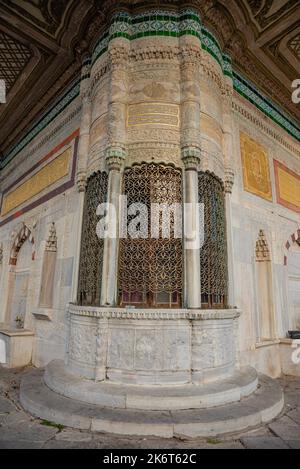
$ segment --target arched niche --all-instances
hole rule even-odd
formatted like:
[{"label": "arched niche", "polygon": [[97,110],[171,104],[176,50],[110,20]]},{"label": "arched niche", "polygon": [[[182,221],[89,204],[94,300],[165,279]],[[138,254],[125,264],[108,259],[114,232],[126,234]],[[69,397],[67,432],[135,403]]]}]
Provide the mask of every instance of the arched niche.
[{"label": "arched niche", "polygon": [[26,318],[28,291],[30,276],[30,271],[31,263],[34,258],[34,253],[33,249],[34,239],[30,230],[24,223],[15,238],[11,250],[9,264],[10,265],[8,279],[8,294],[6,312],[6,323],[13,328],[24,328]]},{"label": "arched niche", "polygon": [[289,327],[289,330],[300,330],[300,237],[299,240],[292,243],[290,246],[287,256],[287,289],[288,311],[289,319],[288,323]]},{"label": "arched niche", "polygon": [[273,283],[272,270],[271,257],[267,239],[263,230],[260,229],[256,243],[255,258],[255,270],[256,276],[257,296],[258,318],[258,341],[261,342],[274,339],[275,335],[274,305],[273,300]]}]

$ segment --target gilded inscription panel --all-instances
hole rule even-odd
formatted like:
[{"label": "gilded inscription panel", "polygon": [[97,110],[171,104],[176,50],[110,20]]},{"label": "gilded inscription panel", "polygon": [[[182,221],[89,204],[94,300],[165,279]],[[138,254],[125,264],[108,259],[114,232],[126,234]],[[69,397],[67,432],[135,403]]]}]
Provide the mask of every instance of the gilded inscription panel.
[{"label": "gilded inscription panel", "polygon": [[68,175],[70,166],[71,154],[71,148],[69,148],[50,162],[23,183],[6,195],[4,195],[2,207],[1,216],[5,215],[9,212],[35,196],[45,189],[64,177]]},{"label": "gilded inscription panel", "polygon": [[180,120],[179,117],[179,106],[175,104],[162,103],[154,102],[148,102],[146,103],[142,103],[132,104],[128,106],[127,119],[127,126],[155,125],[157,124],[165,126],[174,127],[178,128]]},{"label": "gilded inscription panel", "polygon": [[289,169],[277,161],[275,159],[274,163],[276,183],[277,201],[282,205],[290,209],[300,213],[300,176]]},{"label": "gilded inscription panel", "polygon": [[249,192],[272,202],[272,191],[268,158],[267,152],[265,148],[254,140],[250,138],[247,134],[240,132],[241,151],[243,172],[244,189]]}]

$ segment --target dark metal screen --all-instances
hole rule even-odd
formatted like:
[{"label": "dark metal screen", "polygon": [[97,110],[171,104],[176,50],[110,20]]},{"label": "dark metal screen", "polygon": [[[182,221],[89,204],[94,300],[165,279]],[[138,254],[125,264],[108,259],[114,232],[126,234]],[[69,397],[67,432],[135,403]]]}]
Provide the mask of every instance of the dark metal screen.
[{"label": "dark metal screen", "polygon": [[103,254],[104,240],[99,238],[96,233],[96,228],[99,218],[96,213],[98,205],[106,201],[107,193],[107,185],[108,177],[105,172],[97,172],[90,176],[87,182],[87,187],[85,196],[82,231],[79,274],[78,293],[78,304],[94,306],[100,305],[101,281],[102,274]]},{"label": "dark metal screen", "polygon": [[217,307],[225,307],[227,303],[228,277],[227,264],[227,247],[226,232],[225,201],[224,190],[222,182],[214,175],[208,172],[198,172],[198,179],[199,203],[204,203],[204,244],[200,251],[201,261],[201,283],[202,307],[206,307],[210,308]]},{"label": "dark metal screen", "polygon": [[[174,237],[174,213],[170,217],[170,238],[163,238],[161,230],[159,232],[159,238],[151,238],[151,203],[166,204],[182,203],[182,176],[181,171],[169,166],[160,164],[140,164],[124,171],[123,192],[127,197],[127,205],[129,206],[134,203],[144,203],[148,209],[147,219],[148,229],[148,236],[144,238],[135,238],[129,237],[120,239],[119,268],[119,285],[120,305],[129,305],[173,307],[181,305],[183,264],[182,239]],[[134,218],[129,216],[127,220],[127,227]],[[160,217],[161,226],[166,220]]]}]

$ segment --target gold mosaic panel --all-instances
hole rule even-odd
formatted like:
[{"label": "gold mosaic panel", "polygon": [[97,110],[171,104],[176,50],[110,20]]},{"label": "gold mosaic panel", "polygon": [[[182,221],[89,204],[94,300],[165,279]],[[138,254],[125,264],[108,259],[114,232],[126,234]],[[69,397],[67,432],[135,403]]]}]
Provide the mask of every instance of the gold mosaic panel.
[{"label": "gold mosaic panel", "polygon": [[242,161],[243,173],[244,189],[249,192],[267,200],[272,202],[272,191],[268,158],[267,152],[265,148],[254,140],[250,138],[247,134],[241,132],[240,137]]},{"label": "gold mosaic panel", "polygon": [[69,172],[71,156],[71,148],[69,148],[45,166],[11,192],[4,196],[2,207],[1,216],[5,215],[9,212],[35,196],[65,176],[67,176]]},{"label": "gold mosaic panel", "polygon": [[297,212],[300,212],[300,176],[289,169],[277,161],[274,161],[276,183],[277,197],[277,201],[282,205],[288,208]]}]

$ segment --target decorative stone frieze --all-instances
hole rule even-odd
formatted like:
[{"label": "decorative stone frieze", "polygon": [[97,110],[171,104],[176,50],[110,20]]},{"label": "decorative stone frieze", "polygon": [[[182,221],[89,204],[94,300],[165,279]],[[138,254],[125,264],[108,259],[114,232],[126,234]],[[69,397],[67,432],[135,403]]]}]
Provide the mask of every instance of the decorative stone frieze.
[{"label": "decorative stone frieze", "polygon": [[114,307],[114,308],[82,306],[73,304],[69,304],[68,309],[69,318],[70,315],[87,316],[92,318],[111,319],[126,319],[124,318],[140,320],[138,319],[153,320],[157,319],[166,320],[182,319],[195,320],[202,320],[235,319],[240,317],[241,311],[237,309],[213,309],[209,310],[193,309],[142,309],[126,307],[122,308]]},{"label": "decorative stone frieze", "polygon": [[265,234],[263,230],[261,230],[260,229],[258,238],[256,242],[256,260],[257,262],[270,261],[270,253],[267,240]]},{"label": "decorative stone frieze", "polygon": [[294,139],[290,138],[285,132],[278,131],[279,127],[274,127],[271,121],[267,121],[263,114],[259,111],[253,107],[246,105],[244,101],[242,102],[241,98],[235,93],[233,97],[232,108],[234,112],[238,115],[238,118],[242,117],[256,127],[265,134],[281,144],[285,148],[292,153],[298,157],[300,157],[300,151]]},{"label": "decorative stone frieze", "polygon": [[120,69],[121,68],[127,69],[128,65],[129,57],[129,52],[130,48],[128,44],[124,45],[124,41],[127,42],[127,40],[122,39],[122,44],[118,43],[117,45],[113,44],[112,46],[110,45],[108,52],[109,61],[112,68],[112,69],[116,68]]},{"label": "decorative stone frieze", "polygon": [[163,46],[156,46],[154,45],[150,47],[138,48],[134,48],[131,50],[129,55],[131,62],[143,62],[159,60],[168,61],[178,63],[180,56],[180,50],[178,46],[174,45],[174,47],[168,46],[169,47]]},{"label": "decorative stone frieze", "polygon": [[182,166],[182,161],[180,157],[180,149],[179,145],[173,145],[169,143],[157,142],[144,142],[146,143],[137,142],[128,146],[128,156],[126,162],[126,166],[136,163],[147,162],[166,163],[170,163],[176,166]]},{"label": "decorative stone frieze", "polygon": [[115,308],[97,308],[68,305],[68,319],[70,330],[70,338],[67,363],[66,367],[69,371],[91,379],[108,380],[112,382],[138,384],[183,384],[191,382],[198,383],[217,380],[232,375],[234,371],[235,359],[234,321],[241,313],[237,310],[175,310]]},{"label": "decorative stone frieze", "polygon": [[57,240],[56,227],[54,222],[52,222],[50,228],[48,238],[47,238],[45,250],[49,252],[56,252],[57,250]]}]

